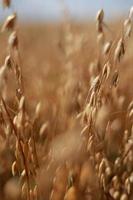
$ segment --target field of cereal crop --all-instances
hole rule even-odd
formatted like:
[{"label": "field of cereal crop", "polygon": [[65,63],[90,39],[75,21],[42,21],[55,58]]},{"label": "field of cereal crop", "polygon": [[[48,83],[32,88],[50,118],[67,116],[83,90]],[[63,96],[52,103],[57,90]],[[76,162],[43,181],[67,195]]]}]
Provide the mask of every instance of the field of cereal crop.
[{"label": "field of cereal crop", "polygon": [[[96,13],[96,18],[93,22],[85,23],[76,23],[66,20],[61,23],[53,23],[24,24],[19,22],[16,13],[13,13],[4,20],[1,25],[0,44],[0,130],[0,200],[82,200],[133,200],[133,194],[133,88],[132,84],[133,80],[133,36],[132,32],[133,18],[133,6],[124,18],[115,22],[106,22],[106,11],[100,10]],[[10,0],[3,0],[3,5],[9,9],[11,5]]]}]

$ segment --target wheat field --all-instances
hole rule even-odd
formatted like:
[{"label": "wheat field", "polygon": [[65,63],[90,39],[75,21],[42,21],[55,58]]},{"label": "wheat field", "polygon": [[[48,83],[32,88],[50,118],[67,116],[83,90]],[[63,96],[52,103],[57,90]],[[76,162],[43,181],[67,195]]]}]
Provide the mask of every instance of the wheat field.
[{"label": "wheat field", "polygon": [[[133,6],[125,17],[115,22],[106,22],[106,11],[100,10],[96,13],[96,18],[93,22],[85,23],[75,23],[65,19],[59,24],[24,24],[19,22],[17,12],[14,12],[3,21],[1,25],[0,46],[0,120],[0,200],[86,200],[133,200],[133,88],[132,84],[133,80],[133,36],[132,32],[133,18]],[[2,4],[5,9],[10,9],[12,5],[10,0],[3,0]]]}]

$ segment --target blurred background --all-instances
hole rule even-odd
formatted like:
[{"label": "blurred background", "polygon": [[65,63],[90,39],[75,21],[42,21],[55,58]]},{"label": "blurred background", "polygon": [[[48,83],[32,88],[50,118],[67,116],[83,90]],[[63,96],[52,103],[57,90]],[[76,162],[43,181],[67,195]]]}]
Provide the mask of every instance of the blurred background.
[{"label": "blurred background", "polygon": [[[122,15],[126,13],[129,9],[132,6],[133,2],[132,0],[92,0],[94,1],[88,0],[13,0],[12,3],[12,8],[18,11],[19,17],[22,21],[57,21],[61,19],[64,12],[64,9],[68,9],[70,17],[74,20],[87,20],[92,18],[93,19],[98,9],[103,8],[106,12],[106,17],[117,17]],[[5,12],[11,12],[9,11],[3,12],[3,10],[1,6],[0,8],[0,19],[2,19],[7,13]]]},{"label": "blurred background", "polygon": [[[121,24],[123,24],[123,20],[127,17],[130,9],[133,3],[133,0],[11,0],[11,8],[7,9],[8,8],[3,9],[2,0],[0,6],[0,20],[2,25],[7,16],[16,11],[18,16],[17,27],[18,27],[20,42],[20,46],[23,68],[23,74],[26,83],[29,87],[34,88],[34,95],[32,90],[27,90],[27,94],[33,102],[35,97],[35,103],[44,97],[49,98],[53,101],[53,91],[56,91],[56,86],[58,87],[64,76],[60,75],[64,72],[64,67],[68,61],[71,61],[73,65],[80,68],[81,66],[87,68],[97,55],[96,46],[97,35],[96,30],[96,22],[95,17],[99,9],[103,9],[105,14],[105,21],[110,27],[112,34],[107,30],[105,30],[107,36],[107,40],[112,40],[118,33],[121,28]],[[1,33],[1,38],[0,45],[3,50],[1,53],[1,59],[0,63],[1,65],[6,54],[6,49],[2,48],[2,46],[6,46],[6,35]],[[130,54],[132,57],[132,50]],[[43,89],[45,83],[45,90]]]}]

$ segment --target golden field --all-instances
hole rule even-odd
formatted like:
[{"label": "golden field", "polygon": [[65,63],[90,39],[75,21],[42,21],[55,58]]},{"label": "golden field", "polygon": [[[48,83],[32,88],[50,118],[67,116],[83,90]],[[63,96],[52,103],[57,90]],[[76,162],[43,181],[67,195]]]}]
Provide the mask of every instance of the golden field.
[{"label": "golden field", "polygon": [[109,200],[113,199],[124,200],[132,200],[133,196],[133,90],[132,82],[133,78],[133,37],[131,27],[133,23],[131,19],[133,12],[133,8],[124,23],[125,18],[116,23],[113,22],[107,23],[102,10],[98,12],[96,21],[81,24],[64,21],[59,24],[18,24],[15,14],[5,21],[0,38],[0,47],[1,51],[0,58],[0,87],[1,91],[0,118],[0,199],[8,199],[15,200],[19,199],[36,200]]}]

